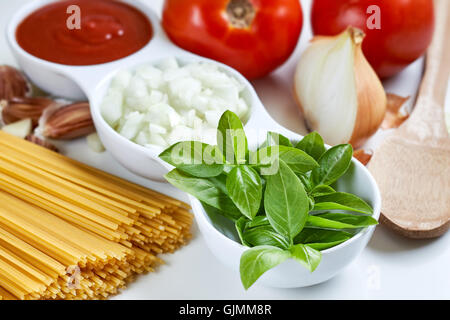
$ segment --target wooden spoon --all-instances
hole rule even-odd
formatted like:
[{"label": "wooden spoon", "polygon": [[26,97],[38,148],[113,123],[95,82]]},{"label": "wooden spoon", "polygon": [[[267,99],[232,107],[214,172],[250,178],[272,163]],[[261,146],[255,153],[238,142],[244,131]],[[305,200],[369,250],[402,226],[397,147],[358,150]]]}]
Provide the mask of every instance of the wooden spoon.
[{"label": "wooden spoon", "polygon": [[450,1],[446,0],[435,1],[436,23],[435,35],[426,57],[425,73],[415,108],[411,116],[393,135],[388,137],[375,151],[368,167],[378,184],[382,197],[382,214],[379,221],[406,237],[415,238],[433,238],[444,234],[450,226],[450,138],[445,124],[444,109],[445,96],[450,73],[450,42],[448,38],[450,31]]}]

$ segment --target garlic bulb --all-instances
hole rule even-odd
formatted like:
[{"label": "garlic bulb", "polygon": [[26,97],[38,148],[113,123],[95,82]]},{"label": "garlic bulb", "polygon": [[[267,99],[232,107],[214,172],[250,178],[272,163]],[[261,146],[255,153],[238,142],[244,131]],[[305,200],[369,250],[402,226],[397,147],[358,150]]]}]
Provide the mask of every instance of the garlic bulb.
[{"label": "garlic bulb", "polygon": [[295,75],[295,92],[299,105],[303,112],[309,128],[318,132],[328,144],[333,145],[350,142],[354,147],[360,146],[368,138],[376,132],[384,118],[386,110],[386,95],[383,87],[378,77],[364,56],[361,47],[364,36],[363,32],[355,28],[349,28],[338,36],[315,37],[310,45],[301,56]]}]

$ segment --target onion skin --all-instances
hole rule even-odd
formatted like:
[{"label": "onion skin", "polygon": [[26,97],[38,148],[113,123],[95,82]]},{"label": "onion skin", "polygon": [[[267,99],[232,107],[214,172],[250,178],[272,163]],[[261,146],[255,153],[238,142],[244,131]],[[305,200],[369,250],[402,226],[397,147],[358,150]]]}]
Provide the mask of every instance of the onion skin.
[{"label": "onion skin", "polygon": [[[387,103],[386,94],[380,80],[362,52],[362,45],[365,34],[361,30],[354,28],[350,28],[336,36],[320,36],[313,39],[309,48],[305,50],[298,65],[294,81],[294,95],[303,114],[308,128],[317,131],[323,136],[326,143],[333,145],[341,143],[351,143],[354,148],[358,148],[378,130],[385,116]],[[348,45],[341,46],[344,40]],[[340,64],[334,68],[334,63]],[[312,74],[316,69],[318,74]],[[329,102],[325,99],[329,98]]]},{"label": "onion skin", "polygon": [[398,128],[402,123],[408,119],[410,115],[409,112],[402,112],[401,109],[404,105],[411,97],[404,97],[391,93],[387,93],[387,108],[385,117],[381,125],[381,129],[387,130],[388,129]]},{"label": "onion skin", "polygon": [[[356,83],[358,95],[358,110],[355,125],[352,136],[349,142],[355,148],[359,147],[365,143],[367,139],[371,137],[377,131],[384,119],[386,111],[387,101],[386,94],[382,85],[377,75],[364,55],[361,47],[362,43],[362,38],[360,43],[356,43],[355,50],[355,69]],[[372,112],[368,109],[376,110],[376,112]],[[358,70],[364,70],[364,72],[358,72]]]},{"label": "onion skin", "polygon": [[366,166],[370,161],[373,155],[373,151],[371,150],[360,149],[354,151],[353,156],[354,157],[364,165]]}]

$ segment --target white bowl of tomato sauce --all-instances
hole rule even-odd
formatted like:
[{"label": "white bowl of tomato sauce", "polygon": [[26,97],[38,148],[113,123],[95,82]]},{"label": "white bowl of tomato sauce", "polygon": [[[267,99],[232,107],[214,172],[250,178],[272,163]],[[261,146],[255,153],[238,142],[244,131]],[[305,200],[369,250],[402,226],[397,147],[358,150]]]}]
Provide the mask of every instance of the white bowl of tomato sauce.
[{"label": "white bowl of tomato sauce", "polygon": [[145,52],[150,58],[154,39],[160,39],[164,37],[157,17],[153,11],[140,1],[80,0],[38,0],[33,1],[19,9],[11,19],[7,27],[7,41],[20,66],[33,83],[42,89],[56,96],[77,100],[86,98],[86,94],[75,79],[77,71],[87,74],[98,74],[99,70],[113,70],[117,64],[126,64],[128,60],[133,59]]}]

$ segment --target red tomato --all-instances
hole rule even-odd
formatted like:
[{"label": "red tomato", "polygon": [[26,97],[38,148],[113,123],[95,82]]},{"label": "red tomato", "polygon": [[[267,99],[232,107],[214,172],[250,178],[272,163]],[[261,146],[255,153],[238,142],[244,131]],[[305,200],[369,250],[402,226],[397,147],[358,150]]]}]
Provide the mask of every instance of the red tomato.
[{"label": "red tomato", "polygon": [[[434,13],[433,0],[314,0],[311,15],[312,25],[314,33],[318,35],[336,35],[351,25],[362,29],[367,35],[363,43],[363,51],[369,62],[382,79],[396,74],[422,55],[423,55],[431,41],[434,29]],[[379,22],[380,29],[376,29],[376,20],[372,20],[378,12],[368,9],[373,5],[379,6]],[[367,27],[371,24],[371,30]],[[373,18],[368,21],[369,17]]]},{"label": "red tomato", "polygon": [[249,79],[259,78],[269,73],[286,61],[295,49],[302,27],[302,10],[299,0],[166,0],[163,11],[162,24],[168,35],[175,44],[189,51],[224,63],[236,69]]}]

